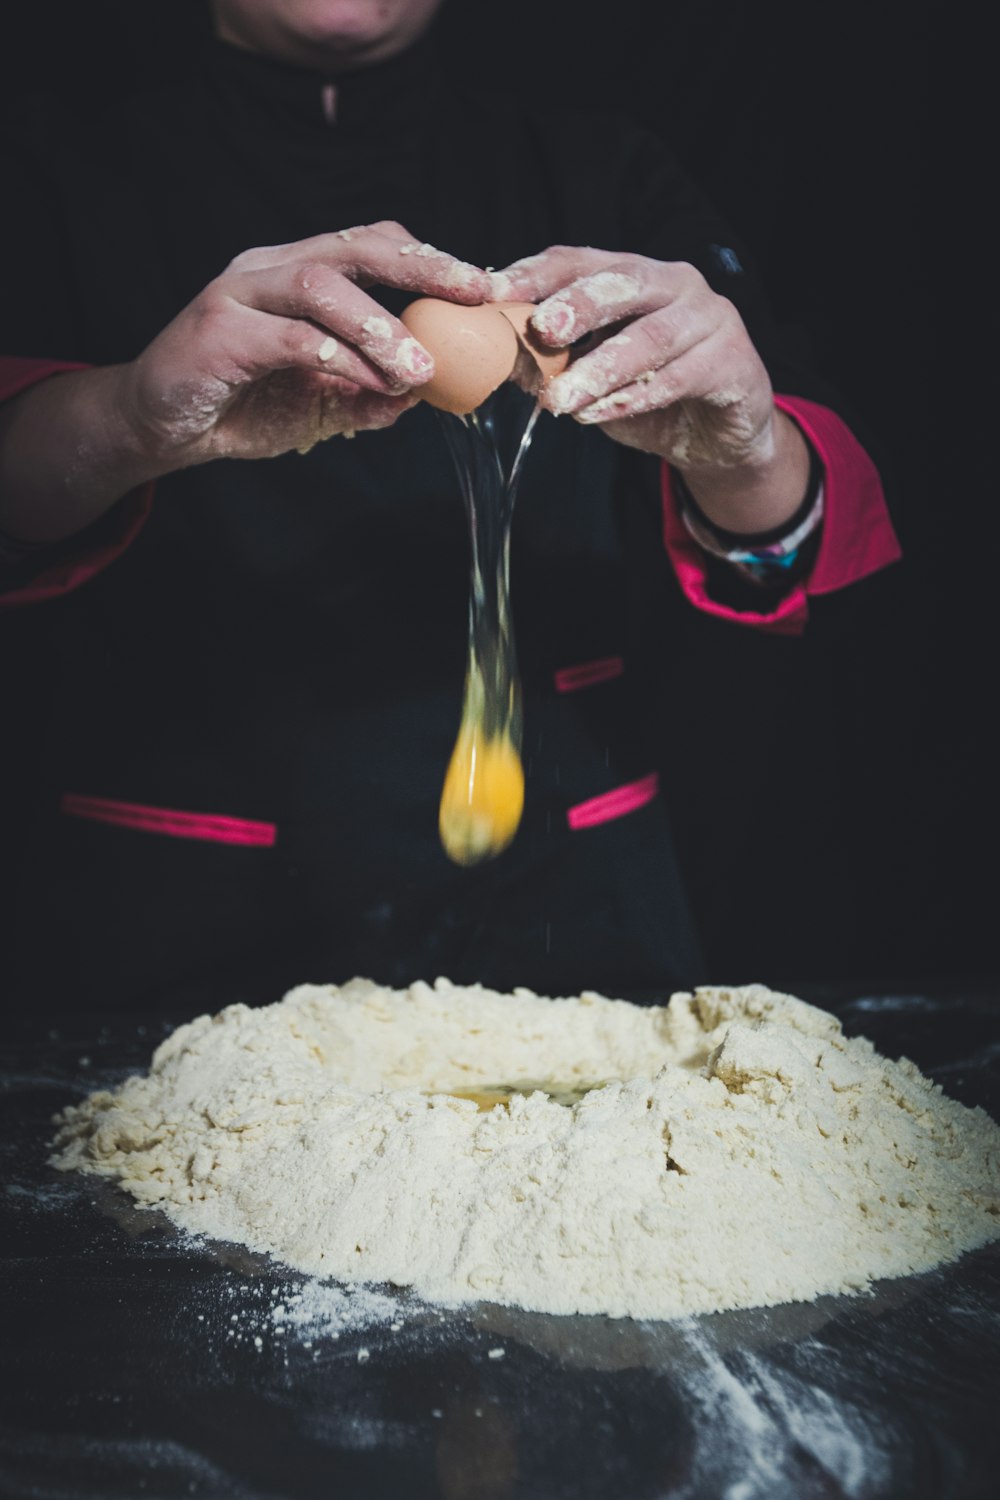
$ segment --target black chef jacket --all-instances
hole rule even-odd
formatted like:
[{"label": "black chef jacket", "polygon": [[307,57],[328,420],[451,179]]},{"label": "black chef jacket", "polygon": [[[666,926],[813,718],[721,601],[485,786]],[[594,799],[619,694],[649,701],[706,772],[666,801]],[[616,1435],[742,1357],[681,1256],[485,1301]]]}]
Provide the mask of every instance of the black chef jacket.
[{"label": "black chef jacket", "polygon": [[[38,654],[37,742],[8,966],[22,995],[43,999],[80,990],[107,1003],[153,1004],[185,994],[270,1000],[295,981],[450,979],[552,991],[663,992],[707,977],[671,839],[669,742],[687,718],[670,676],[682,598],[661,546],[657,463],[567,419],[540,419],[519,494],[512,546],[513,609],[524,688],[526,810],[515,843],[495,861],[471,870],[451,865],[437,841],[436,808],[459,717],[465,661],[468,570],[466,521],[437,416],[422,405],[387,429],[261,462],[218,461],[161,480],[149,519],[125,553],[80,589],[19,613],[17,647]],[[325,79],[214,42],[183,79],[65,114],[50,106],[33,114],[13,164],[14,266],[4,283],[6,351],[100,364],[129,360],[241,250],[385,219],[473,263],[498,267],[555,243],[590,245],[691,262],[739,306],[780,390],[817,395],[781,363],[764,310],[731,236],[651,136],[612,117],[535,112],[515,103],[471,97],[440,69],[429,41],[385,65],[336,80],[333,124]],[[274,824],[274,845],[247,847],[119,827],[68,814],[66,798],[97,797]],[[567,809],[656,773],[661,795],[622,816],[573,830]],[[621,675],[570,693],[555,689],[560,670],[607,657],[624,662]],[[100,524],[111,534],[131,502]],[[395,312],[405,297],[374,291]]]}]

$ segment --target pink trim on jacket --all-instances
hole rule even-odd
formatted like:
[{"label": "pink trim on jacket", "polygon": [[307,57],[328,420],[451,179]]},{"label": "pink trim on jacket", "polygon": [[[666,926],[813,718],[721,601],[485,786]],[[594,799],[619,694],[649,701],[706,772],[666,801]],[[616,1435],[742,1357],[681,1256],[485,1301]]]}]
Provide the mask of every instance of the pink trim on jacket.
[{"label": "pink trim on jacket", "polygon": [[571,807],[567,811],[567,820],[570,828],[575,831],[590,828],[611,820],[619,818],[646,805],[656,797],[659,791],[659,774],[654,772],[636,781],[624,785]]},{"label": "pink trim on jacket", "polygon": [[619,656],[610,656],[558,669],[554,673],[554,683],[556,691],[560,693],[572,692],[618,678],[624,673],[624,660]]},{"label": "pink trim on jacket", "polygon": [[144,832],[232,845],[274,846],[277,839],[277,828],[274,824],[213,814],[197,813],[131,803],[109,798],[67,793],[60,799],[60,811],[65,814]]},{"label": "pink trim on jacket", "polygon": [[897,561],[901,555],[876,467],[841,418],[829,409],[800,397],[775,396],[775,405],[792,417],[816,450],[824,466],[824,519],[817,557],[808,576],[799,580],[771,611],[736,611],[711,599],[707,591],[706,557],[684,525],[666,463],[662,467],[662,512],[664,544],[686,598],[700,610],[735,623],[776,633],[801,635],[808,618],[808,596],[834,592]]},{"label": "pink trim on jacket", "polygon": [[20,357],[0,355],[0,400],[10,399],[53,374],[93,368],[86,363],[40,358]]},{"label": "pink trim on jacket", "polygon": [[[0,607],[36,603],[63,595],[79,587],[105,568],[129,546],[144,524],[151,510],[154,488],[151,483],[125,497],[116,507],[120,520],[118,535],[99,546],[87,543],[86,533],[80,534],[81,552],[76,556],[66,557],[42,571],[21,588],[0,597]],[[53,375],[90,368],[87,364],[54,360],[0,356],[0,401],[11,399]]]}]

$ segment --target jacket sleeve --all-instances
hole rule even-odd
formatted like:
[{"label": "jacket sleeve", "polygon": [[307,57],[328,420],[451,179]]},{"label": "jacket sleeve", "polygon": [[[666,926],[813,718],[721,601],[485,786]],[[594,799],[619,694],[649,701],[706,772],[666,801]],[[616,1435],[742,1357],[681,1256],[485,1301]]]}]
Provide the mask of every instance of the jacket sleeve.
[{"label": "jacket sleeve", "polygon": [[715,210],[670,158],[661,141],[646,131],[634,132],[622,180],[631,248],[658,259],[686,260],[698,268],[714,290],[735,303],[770,374],[778,406],[798,424],[822,465],[823,521],[809,564],[784,590],[768,590],[766,599],[754,599],[748,590],[745,607],[721,600],[728,591],[713,591],[713,578],[726,564],[710,557],[684,522],[682,503],[665,464],[661,476],[663,541],[684,595],[699,610],[747,626],[784,634],[801,634],[808,619],[808,598],[842,589],[897,561],[901,553],[876,464],[856,434],[859,426],[838,395],[817,376],[773,319],[750,256]]},{"label": "jacket sleeve", "polygon": [[901,553],[876,467],[845,421],[829,408],[800,397],[778,395],[775,404],[797,422],[819,459],[823,470],[823,517],[817,546],[809,569],[777,597],[771,596],[763,608],[737,608],[712,597],[710,558],[685,525],[681,505],[668,465],[661,466],[663,541],[678,581],[689,602],[702,611],[738,624],[781,634],[801,635],[807,622],[809,597],[837,591],[900,559]]},{"label": "jacket sleeve", "polygon": [[[41,602],[64,595],[94,577],[127,548],[143,526],[151,508],[153,489],[152,483],[128,495],[84,531],[54,544],[25,543],[0,534],[0,607]],[[0,401],[12,399],[41,381],[87,366],[79,362],[0,356]]]}]

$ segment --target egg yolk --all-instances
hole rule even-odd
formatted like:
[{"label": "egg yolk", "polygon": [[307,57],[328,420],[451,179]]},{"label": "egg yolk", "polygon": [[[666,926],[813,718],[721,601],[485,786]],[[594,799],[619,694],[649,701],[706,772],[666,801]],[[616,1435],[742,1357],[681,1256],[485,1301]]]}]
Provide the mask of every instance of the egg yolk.
[{"label": "egg yolk", "polygon": [[439,832],[444,849],[452,860],[461,865],[473,865],[500,852],[511,842],[518,828],[524,805],[524,772],[518,751],[505,733],[488,739],[480,722],[466,719],[462,723],[445,778],[439,810]]}]

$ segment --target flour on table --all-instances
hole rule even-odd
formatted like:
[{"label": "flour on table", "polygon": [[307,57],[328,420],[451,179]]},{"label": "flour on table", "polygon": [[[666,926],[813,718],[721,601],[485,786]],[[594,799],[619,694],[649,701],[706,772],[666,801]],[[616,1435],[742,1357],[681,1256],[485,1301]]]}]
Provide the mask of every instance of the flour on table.
[{"label": "flour on table", "polygon": [[393,1283],[445,1307],[480,1299],[558,1314],[598,1313],[656,1319],[861,1290],[875,1279],[919,1272],[1000,1236],[1000,1130],[984,1112],[953,1102],[906,1060],[889,1062],[864,1038],[846,1039],[833,1015],[760,986],[676,994],[666,1006],[642,1007],[592,994],[564,1000],[436,982],[394,992],[359,978],[341,987],[302,985],[268,1008],[233,1006],[180,1027],[156,1051],[149,1071],[60,1115],[54,1163],[109,1178],[192,1233],[246,1245],[306,1273],[346,1283]]}]

